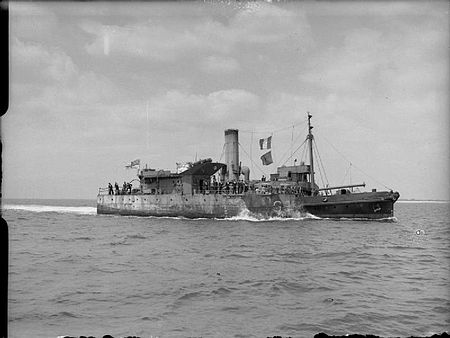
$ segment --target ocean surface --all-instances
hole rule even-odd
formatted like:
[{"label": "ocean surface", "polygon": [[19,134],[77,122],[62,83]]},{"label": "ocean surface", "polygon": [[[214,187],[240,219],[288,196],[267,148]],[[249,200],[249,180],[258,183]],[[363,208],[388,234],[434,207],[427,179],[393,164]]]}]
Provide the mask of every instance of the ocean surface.
[{"label": "ocean surface", "polygon": [[97,215],[94,200],[3,200],[3,217],[9,225],[9,337],[46,337],[91,335],[98,337],[109,334],[115,337],[134,335],[142,337],[265,337],[277,335],[284,337],[311,337],[320,332],[336,335],[356,333],[406,337],[411,335],[426,336],[450,330],[450,204],[432,202],[396,203],[396,220],[388,222],[315,219],[311,218],[260,221],[244,217],[231,220],[191,220],[179,218],[146,218]]}]

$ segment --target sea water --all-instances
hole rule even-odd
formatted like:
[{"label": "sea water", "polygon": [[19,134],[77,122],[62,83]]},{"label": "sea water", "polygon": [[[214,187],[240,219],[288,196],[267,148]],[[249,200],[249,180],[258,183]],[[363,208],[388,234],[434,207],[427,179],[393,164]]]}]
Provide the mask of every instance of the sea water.
[{"label": "sea water", "polygon": [[311,337],[320,332],[336,335],[358,333],[391,336],[430,335],[450,330],[450,296],[449,292],[450,248],[449,203],[396,203],[396,218],[387,222],[315,219],[311,217],[297,219],[260,221],[246,217],[224,220],[131,217],[96,215],[95,201],[67,200],[7,200],[2,202],[3,216],[9,227],[9,265],[8,312],[10,337],[48,337],[90,335],[98,337],[108,334],[118,337],[133,335],[144,337],[263,337],[278,335],[284,337]]}]

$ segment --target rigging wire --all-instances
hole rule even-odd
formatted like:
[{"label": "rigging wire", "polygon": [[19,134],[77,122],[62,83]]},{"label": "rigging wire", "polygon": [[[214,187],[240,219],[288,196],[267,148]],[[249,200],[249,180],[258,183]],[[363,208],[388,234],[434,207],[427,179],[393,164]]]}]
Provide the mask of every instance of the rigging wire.
[{"label": "rigging wire", "polygon": [[268,130],[264,131],[244,130],[239,130],[240,133],[248,133],[265,134],[269,134],[273,135],[274,134],[291,128],[302,125],[307,123],[307,119],[303,121],[298,123],[290,126],[277,129],[272,131]]},{"label": "rigging wire", "polygon": [[[350,161],[349,167],[348,167],[342,180],[341,185],[344,184],[346,178],[351,168],[352,164]],[[350,183],[351,185],[351,181],[350,179]]]},{"label": "rigging wire", "polygon": [[[304,125],[308,122],[307,121],[306,119],[301,122],[285,127],[270,131],[266,131],[244,130],[239,130],[240,133],[250,133],[251,135],[251,147],[252,147],[253,139],[254,134],[269,134],[272,136],[277,133],[283,131],[288,130],[292,128],[291,145],[291,155],[283,164],[283,165],[293,157],[296,152],[301,146],[297,148],[293,153],[292,150],[292,144],[295,144],[302,135],[299,135],[292,143],[293,137],[293,132],[295,127]],[[281,160],[277,161],[279,167],[279,164],[283,158],[289,153],[289,149],[287,149],[287,150],[280,158]],[[256,165],[251,154],[250,156],[246,153],[249,158],[251,162],[251,163]],[[258,170],[260,170],[263,174],[267,175],[261,169],[257,166]],[[244,146],[240,145],[243,150],[245,151]],[[250,147],[250,152],[252,152],[252,148],[251,149]],[[252,166],[252,170],[253,172],[253,168]]]},{"label": "rigging wire", "polygon": [[[326,186],[323,178],[324,176],[323,177],[321,167],[319,164],[317,167],[319,172],[320,178],[322,182],[322,186],[324,187]],[[318,152],[316,148],[313,148],[314,155],[315,153],[317,158],[318,156]]]},{"label": "rigging wire", "polygon": [[220,156],[219,161],[220,162],[224,153],[225,147],[225,142],[223,145],[222,152]]},{"label": "rigging wire", "polygon": [[[360,168],[353,164],[352,164],[355,168],[365,175],[370,178],[377,183],[389,190],[393,190],[393,189],[385,185],[379,181],[374,178],[370,175],[365,172]],[[347,162],[352,163],[350,160],[348,160],[346,156],[345,156],[335,148],[331,142],[327,140],[324,136],[321,136],[336,152],[344,158]]]},{"label": "rigging wire", "polygon": [[240,147],[249,158],[250,160],[263,175],[268,176],[267,173],[262,170],[253,160],[254,159],[251,159],[249,155],[244,148],[239,142],[238,144]]},{"label": "rigging wire", "polygon": [[[291,148],[291,156],[287,158],[287,159],[282,165],[286,164],[293,156],[300,147],[305,143],[306,139],[305,140],[293,153]],[[278,164],[281,163],[282,159],[289,153],[289,149],[286,150],[284,154],[280,157],[280,161],[278,161]],[[293,143],[295,143],[299,140],[301,136],[304,136],[300,134],[299,134]]]},{"label": "rigging wire", "polygon": [[349,177],[349,181],[351,185],[352,183],[352,173],[351,169],[352,163],[350,163]]},{"label": "rigging wire", "polygon": [[325,180],[327,184],[328,187],[329,185],[329,181],[326,174],[325,167],[323,164],[320,154],[319,150],[318,149],[317,143],[315,139],[313,139],[313,144],[315,148],[317,153],[317,157],[319,160],[320,166],[321,166],[324,173]]},{"label": "rigging wire", "polygon": [[303,149],[300,161],[302,162],[306,162],[306,147],[307,146],[303,147]]},{"label": "rigging wire", "polygon": [[291,158],[293,157],[292,146],[293,148],[294,138],[294,130],[295,126],[293,125],[292,127],[291,140],[290,148],[291,152]]},{"label": "rigging wire", "polygon": [[[296,124],[270,131],[241,130],[238,132],[245,133],[251,133],[251,145],[253,142],[253,134],[269,134],[273,135],[279,132],[287,130],[292,128],[291,142],[295,143],[303,135],[299,135],[294,142],[292,142],[293,136],[293,131],[296,126],[300,126],[307,123],[307,120],[305,120]],[[392,189],[374,178],[360,168],[356,166],[343,154],[325,137],[321,136],[341,157],[349,163],[349,167],[346,172],[344,177],[344,181],[349,173],[352,166],[353,166],[362,173],[370,178],[387,189],[392,190]],[[325,170],[320,154],[318,150],[317,143],[314,138],[313,143],[313,151],[316,156],[319,160],[320,165],[318,166],[319,172],[321,176],[322,183],[325,187],[325,181],[327,186],[329,185],[328,179]],[[285,165],[297,152],[306,142],[308,140],[306,139],[299,145],[293,153],[292,151],[292,147],[285,152],[281,157],[282,160],[290,150],[291,154],[282,165]],[[267,176],[267,173],[263,170],[260,167],[252,158],[240,143],[238,143],[240,147],[250,160],[252,164],[252,172],[253,170],[253,164],[262,174]],[[301,162],[306,161],[306,147],[304,147],[301,156]],[[224,153],[225,145],[224,143],[221,156],[219,162],[222,158]],[[323,177],[322,174],[322,169],[323,171]]]},{"label": "rigging wire", "polygon": [[304,145],[307,140],[306,138],[298,148],[297,146],[297,148],[293,153],[283,164],[283,165],[287,163],[300,148]]}]

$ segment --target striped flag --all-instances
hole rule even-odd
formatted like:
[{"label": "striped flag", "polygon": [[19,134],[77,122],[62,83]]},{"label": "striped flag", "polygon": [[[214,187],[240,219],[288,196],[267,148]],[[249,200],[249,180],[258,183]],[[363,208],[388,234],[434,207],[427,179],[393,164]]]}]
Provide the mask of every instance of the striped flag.
[{"label": "striped flag", "polygon": [[272,136],[267,137],[269,138],[264,138],[259,140],[260,148],[261,150],[266,149],[271,149],[271,144]]},{"label": "striped flag", "polygon": [[271,156],[271,151],[268,152],[261,156],[262,164],[265,165],[269,165],[273,163],[272,154]]},{"label": "striped flag", "polygon": [[131,168],[135,166],[140,165],[140,159],[135,159],[137,160],[131,161],[131,164],[126,166],[126,168]]}]

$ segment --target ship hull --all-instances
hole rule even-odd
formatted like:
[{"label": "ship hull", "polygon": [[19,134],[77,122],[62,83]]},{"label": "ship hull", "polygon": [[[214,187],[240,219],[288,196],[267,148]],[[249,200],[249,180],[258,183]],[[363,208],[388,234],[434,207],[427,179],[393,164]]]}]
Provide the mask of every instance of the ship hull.
[{"label": "ship hull", "polygon": [[260,194],[250,193],[239,195],[213,194],[200,194],[188,195],[174,194],[152,195],[137,194],[131,195],[97,195],[97,213],[136,216],[178,217],[197,218],[226,218],[247,215],[259,218],[265,218],[280,217],[284,218],[295,217],[303,217],[308,213],[321,218],[346,218],[379,219],[394,217],[394,206],[397,196],[390,192],[368,192],[343,195],[319,196],[301,196],[293,194]]}]

